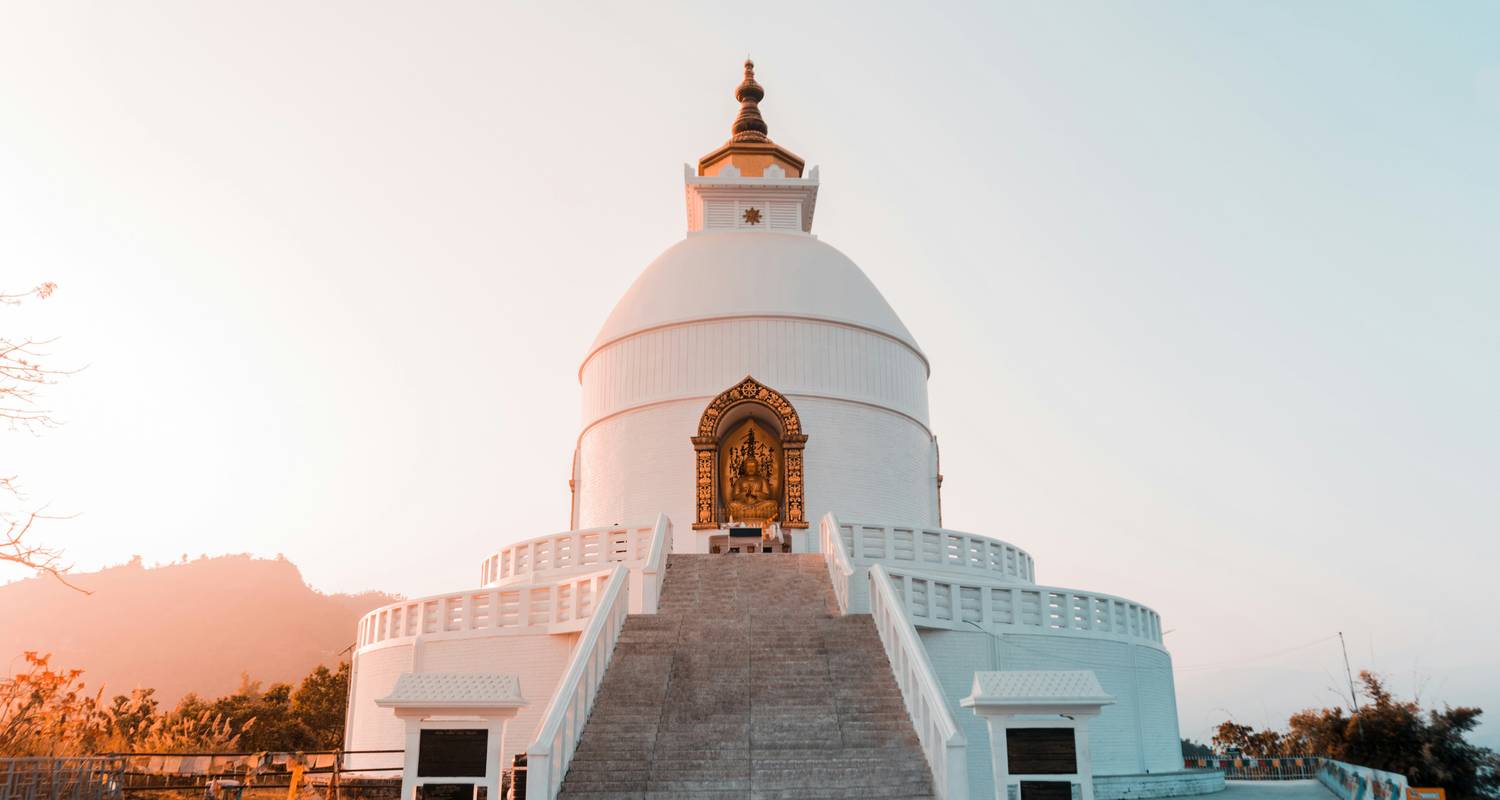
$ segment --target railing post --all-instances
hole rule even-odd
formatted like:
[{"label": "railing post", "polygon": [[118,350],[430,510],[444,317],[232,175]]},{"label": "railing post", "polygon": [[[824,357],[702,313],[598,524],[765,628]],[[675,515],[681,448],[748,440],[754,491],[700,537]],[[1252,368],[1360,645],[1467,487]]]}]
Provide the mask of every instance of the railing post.
[{"label": "railing post", "polygon": [[966,800],[969,796],[967,784],[967,771],[966,742],[951,740],[945,743],[944,751],[946,791],[944,793],[945,800]]},{"label": "railing post", "polygon": [[527,772],[528,776],[526,796],[526,800],[551,800],[551,755],[545,751],[533,750],[527,753]]}]

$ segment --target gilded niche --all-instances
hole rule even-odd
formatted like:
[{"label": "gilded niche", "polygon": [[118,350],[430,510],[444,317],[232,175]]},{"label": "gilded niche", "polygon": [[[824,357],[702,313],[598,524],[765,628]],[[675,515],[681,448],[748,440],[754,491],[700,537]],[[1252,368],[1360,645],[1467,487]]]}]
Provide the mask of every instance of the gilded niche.
[{"label": "gilded niche", "polygon": [[723,503],[730,521],[750,525],[764,525],[779,519],[781,507],[781,492],[783,469],[782,448],[773,436],[752,418],[744,421],[729,435],[721,438],[719,460],[724,472],[721,484],[723,491]]},{"label": "gilded niche", "polygon": [[693,529],[714,529],[729,521],[746,524],[778,523],[782,528],[807,528],[804,503],[803,452],[808,436],[802,433],[799,415],[784,395],[748,376],[715,397],[702,412],[696,436],[691,437],[695,453],[695,483],[696,509]]}]

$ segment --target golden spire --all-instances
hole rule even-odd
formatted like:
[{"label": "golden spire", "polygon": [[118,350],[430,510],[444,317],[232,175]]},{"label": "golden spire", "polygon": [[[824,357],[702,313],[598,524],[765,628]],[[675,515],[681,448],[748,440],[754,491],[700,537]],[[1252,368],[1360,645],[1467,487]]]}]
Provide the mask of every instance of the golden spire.
[{"label": "golden spire", "polygon": [[742,177],[777,177],[800,178],[804,164],[801,158],[772,142],[768,136],[768,127],[761,114],[758,105],[765,95],[764,88],[754,79],[754,62],[747,58],[744,64],[744,78],[735,91],[735,97],[742,105],[733,125],[730,140],[700,160],[698,174],[703,176],[718,175],[731,168],[726,174]]},{"label": "golden spire", "polygon": [[744,79],[735,92],[735,98],[741,102],[741,109],[732,127],[732,142],[769,142],[767,125],[761,115],[758,106],[759,101],[764,98],[764,89],[755,81],[753,61],[747,58],[744,64]]}]

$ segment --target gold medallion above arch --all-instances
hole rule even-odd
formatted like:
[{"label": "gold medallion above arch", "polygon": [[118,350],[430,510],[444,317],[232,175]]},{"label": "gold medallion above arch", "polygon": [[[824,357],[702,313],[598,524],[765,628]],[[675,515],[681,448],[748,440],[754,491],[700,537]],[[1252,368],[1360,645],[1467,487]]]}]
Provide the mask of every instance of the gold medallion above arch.
[{"label": "gold medallion above arch", "polygon": [[803,450],[806,442],[796,410],[781,393],[748,376],[711,400],[700,418],[697,434],[692,437],[696,459],[696,510],[693,529],[715,529],[734,518],[736,522],[767,524],[778,521],[783,528],[808,528],[804,509]]}]

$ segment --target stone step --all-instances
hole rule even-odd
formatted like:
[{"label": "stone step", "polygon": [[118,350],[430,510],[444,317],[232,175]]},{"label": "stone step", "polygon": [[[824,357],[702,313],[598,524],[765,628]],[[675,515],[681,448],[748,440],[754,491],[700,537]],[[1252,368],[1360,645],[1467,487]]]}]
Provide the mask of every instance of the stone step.
[{"label": "stone step", "polygon": [[928,791],[914,791],[904,786],[866,786],[864,787],[809,787],[774,790],[754,790],[750,795],[750,800],[823,800],[855,798],[879,798],[883,800],[931,800],[934,796]]},{"label": "stone step", "polygon": [[815,554],[770,557],[670,556],[658,614],[628,617],[593,711],[563,785],[562,797],[673,800],[678,798],[792,800],[843,797],[876,798],[930,798],[929,773],[876,631],[868,617],[836,617],[825,562]]}]

